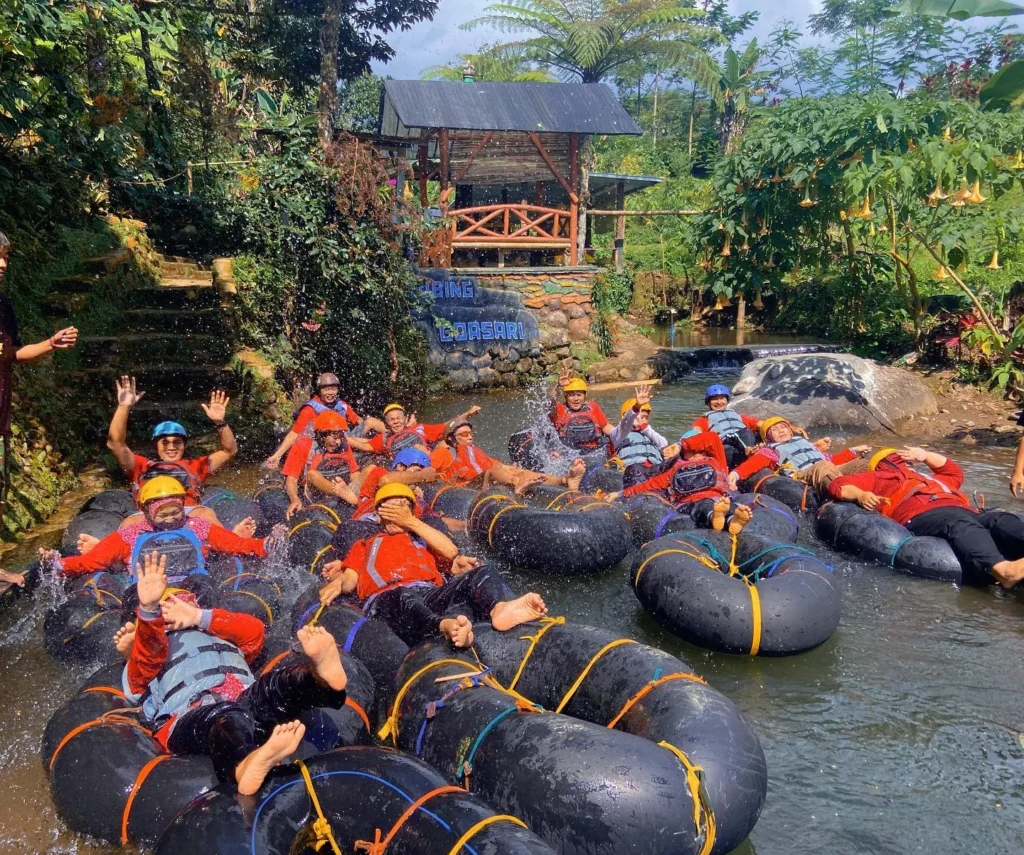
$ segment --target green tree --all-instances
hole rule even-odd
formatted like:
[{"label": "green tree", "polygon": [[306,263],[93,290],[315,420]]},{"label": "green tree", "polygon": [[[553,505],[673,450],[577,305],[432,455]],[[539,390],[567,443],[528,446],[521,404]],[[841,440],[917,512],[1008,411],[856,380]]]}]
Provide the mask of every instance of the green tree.
[{"label": "green tree", "polygon": [[484,82],[552,82],[554,78],[546,68],[536,66],[532,61],[528,59],[521,48],[513,45],[494,45],[481,47],[477,53],[459,55],[458,60],[447,65],[437,65],[427,68],[422,75],[425,79],[452,81],[461,81],[467,64],[473,65],[475,79]]},{"label": "green tree", "polygon": [[758,72],[756,68],[764,53],[754,38],[740,55],[731,47],[726,50],[723,71],[720,80],[721,97],[724,104],[720,121],[720,137],[722,150],[728,153],[733,149],[737,135],[742,133],[750,109],[752,96],[763,94],[762,86],[771,75],[767,72]]}]

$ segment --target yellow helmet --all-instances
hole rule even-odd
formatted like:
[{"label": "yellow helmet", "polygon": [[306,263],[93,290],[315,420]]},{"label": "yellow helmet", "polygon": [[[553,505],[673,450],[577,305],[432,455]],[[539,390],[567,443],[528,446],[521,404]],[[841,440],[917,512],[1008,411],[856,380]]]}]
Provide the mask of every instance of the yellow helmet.
[{"label": "yellow helmet", "polygon": [[145,482],[138,495],[138,504],[142,506],[153,500],[172,497],[184,497],[186,493],[184,486],[174,478],[166,475],[160,475]]},{"label": "yellow helmet", "polygon": [[[620,419],[624,417],[628,411],[632,409],[636,406],[637,402],[636,398],[630,398],[625,401],[620,408]],[[646,403],[640,407],[640,411],[645,411],[649,413],[653,410],[649,403]]]},{"label": "yellow helmet", "polygon": [[575,378],[563,387],[563,393],[576,392],[582,392],[586,393],[588,390],[588,385],[584,379],[580,378]]},{"label": "yellow helmet", "polygon": [[386,406],[383,411],[383,415],[386,416],[390,412],[394,410],[398,410],[404,412],[404,407],[398,403],[391,403]]},{"label": "yellow helmet", "polygon": [[415,505],[416,501],[416,496],[412,489],[408,486],[404,484],[395,482],[387,484],[379,488],[375,495],[374,504],[376,506],[387,500],[395,498],[404,498]]},{"label": "yellow helmet", "polygon": [[766,440],[768,432],[774,426],[782,423],[789,424],[788,420],[786,418],[779,416],[774,416],[762,421],[759,426],[759,432],[762,440]]},{"label": "yellow helmet", "polygon": [[874,472],[879,464],[887,457],[893,454],[897,453],[898,449],[890,447],[879,449],[869,460],[868,467],[869,471]]}]

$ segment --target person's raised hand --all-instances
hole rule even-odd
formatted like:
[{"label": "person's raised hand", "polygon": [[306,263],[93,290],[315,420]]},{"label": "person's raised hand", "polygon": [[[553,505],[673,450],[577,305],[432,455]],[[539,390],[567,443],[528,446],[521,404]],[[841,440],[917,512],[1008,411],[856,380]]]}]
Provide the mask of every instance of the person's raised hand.
[{"label": "person's raised hand", "polygon": [[643,384],[636,387],[634,391],[637,403],[637,407],[639,408],[650,404],[652,394],[653,386],[652,384]]},{"label": "person's raised hand", "polygon": [[408,428],[414,427],[418,424],[416,414],[412,413],[408,415],[406,426]]},{"label": "person's raised hand", "polygon": [[570,367],[564,365],[559,369],[558,380],[559,386],[564,387],[572,380],[573,371]]},{"label": "person's raised hand", "polygon": [[167,579],[166,575],[167,555],[161,555],[155,551],[151,551],[143,556],[143,561],[136,564],[136,571],[138,579],[137,586],[137,592],[140,608],[151,613],[159,610],[161,599],[167,588]]},{"label": "person's raised hand", "polygon": [[211,395],[209,404],[201,403],[201,406],[207,416],[211,421],[216,423],[225,421],[226,415],[226,409],[230,401],[226,394],[223,390],[214,390]]},{"label": "person's raised hand", "polygon": [[927,453],[925,449],[918,447],[906,447],[897,452],[904,462],[917,462],[922,463],[926,461]]},{"label": "person's raised hand", "polygon": [[857,504],[868,510],[876,510],[878,506],[887,502],[887,499],[869,491],[864,491],[857,500]]},{"label": "person's raised hand", "polygon": [[661,452],[663,459],[668,460],[673,458],[680,453],[680,443],[674,443],[663,448]]},{"label": "person's raised hand", "polygon": [[168,630],[176,631],[191,628],[198,626],[202,617],[202,610],[196,605],[180,599],[175,594],[161,601],[160,608]]},{"label": "person's raised hand", "polygon": [[78,338],[78,330],[72,326],[57,331],[50,339],[51,346],[55,349],[61,350],[75,348]]},{"label": "person's raised hand", "polygon": [[137,392],[136,381],[135,377],[123,376],[116,383],[118,405],[123,407],[132,408],[141,401],[146,392]]},{"label": "person's raised hand", "polygon": [[472,405],[466,412],[467,417],[472,417],[482,412],[482,408],[476,405]]},{"label": "person's raised hand", "polygon": [[456,576],[463,575],[480,566],[481,561],[477,558],[460,554],[453,560],[451,568],[451,575]]},{"label": "person's raised hand", "polygon": [[52,570],[57,568],[60,564],[61,556],[59,551],[55,549],[51,549],[39,548],[38,553],[40,564],[43,569]]}]

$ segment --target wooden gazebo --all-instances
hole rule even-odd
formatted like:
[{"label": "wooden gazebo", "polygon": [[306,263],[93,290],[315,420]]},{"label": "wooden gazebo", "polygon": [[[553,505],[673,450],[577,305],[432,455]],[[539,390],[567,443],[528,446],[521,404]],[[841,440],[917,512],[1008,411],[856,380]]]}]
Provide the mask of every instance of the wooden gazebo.
[{"label": "wooden gazebo", "polygon": [[505,252],[538,252],[559,254],[564,264],[577,265],[580,261],[581,198],[583,194],[581,148],[586,135],[641,134],[640,129],[605,85],[597,84],[493,83],[385,80],[377,142],[404,151],[412,164],[422,206],[429,206],[429,182],[439,182],[439,205],[446,231],[440,262],[451,267],[453,251],[497,251],[499,266],[503,266]]}]

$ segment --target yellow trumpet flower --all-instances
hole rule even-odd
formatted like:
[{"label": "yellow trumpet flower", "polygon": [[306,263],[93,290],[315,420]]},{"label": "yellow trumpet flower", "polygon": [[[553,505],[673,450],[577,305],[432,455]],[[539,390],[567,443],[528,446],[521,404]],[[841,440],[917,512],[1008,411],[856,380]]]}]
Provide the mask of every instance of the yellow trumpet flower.
[{"label": "yellow trumpet flower", "polygon": [[870,195],[866,195],[863,207],[857,215],[858,219],[872,219],[874,215],[870,203]]},{"label": "yellow trumpet flower", "polygon": [[934,191],[927,197],[929,205],[932,207],[936,207],[939,203],[949,197],[943,192],[941,176],[939,177]]},{"label": "yellow trumpet flower", "polygon": [[946,280],[949,276],[948,270],[945,265],[940,264],[936,270],[933,274],[932,279],[935,281],[942,281]]},{"label": "yellow trumpet flower", "polygon": [[942,138],[943,141],[953,141],[953,137],[951,133],[951,128],[948,124],[944,131]]},{"label": "yellow trumpet flower", "polygon": [[817,205],[819,203],[811,199],[810,194],[810,185],[809,182],[805,185],[805,195],[803,200],[799,204],[800,207],[805,208],[811,208]]},{"label": "yellow trumpet flower", "polygon": [[715,309],[720,311],[733,305],[725,296],[720,295],[716,302]]},{"label": "yellow trumpet flower", "polygon": [[756,297],[753,303],[753,307],[759,311],[764,309],[764,304],[762,300],[761,290],[756,291]]},{"label": "yellow trumpet flower", "polygon": [[976,179],[970,193],[965,197],[965,201],[971,204],[981,204],[987,201],[987,197],[982,196],[980,190],[980,180]]},{"label": "yellow trumpet flower", "polygon": [[724,246],[720,254],[723,257],[727,257],[731,256],[731,235],[727,232]]},{"label": "yellow trumpet flower", "polygon": [[751,248],[749,244],[749,239],[745,237],[744,242],[739,249],[744,253],[749,252],[750,248]]},{"label": "yellow trumpet flower", "polygon": [[966,205],[966,201],[970,193],[967,183],[966,178],[964,178],[960,188],[951,198],[950,205],[956,208],[961,208]]},{"label": "yellow trumpet flower", "polygon": [[992,257],[989,264],[987,265],[987,269],[996,271],[1003,269],[999,262],[999,251],[997,248],[993,253]]},{"label": "yellow trumpet flower", "polygon": [[1017,154],[1015,162],[1012,164],[1011,168],[1017,170],[1024,169],[1024,153],[1020,149]]},{"label": "yellow trumpet flower", "polygon": [[912,138],[908,140],[907,147],[907,151],[909,152],[917,150],[919,147],[915,143]]}]

